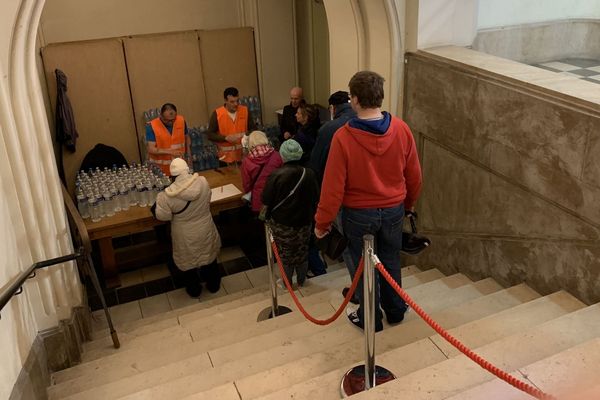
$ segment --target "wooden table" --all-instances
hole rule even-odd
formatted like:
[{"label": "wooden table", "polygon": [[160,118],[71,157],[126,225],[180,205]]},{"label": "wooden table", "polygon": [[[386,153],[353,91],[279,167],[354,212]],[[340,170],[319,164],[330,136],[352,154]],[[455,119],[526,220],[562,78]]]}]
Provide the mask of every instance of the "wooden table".
[{"label": "wooden table", "polygon": [[[112,241],[114,237],[122,236],[149,230],[158,225],[166,223],[155,219],[150,211],[150,207],[131,206],[128,210],[117,212],[114,216],[102,218],[98,223],[86,218],[85,223],[90,239],[98,241],[106,283],[108,287],[119,286],[118,270]],[[240,171],[238,167],[227,167],[214,170],[203,171],[198,173],[206,178],[211,188],[233,184],[243,193]],[[241,198],[242,194],[214,202],[210,206],[212,215],[216,215],[221,211],[240,207],[244,204]]]}]

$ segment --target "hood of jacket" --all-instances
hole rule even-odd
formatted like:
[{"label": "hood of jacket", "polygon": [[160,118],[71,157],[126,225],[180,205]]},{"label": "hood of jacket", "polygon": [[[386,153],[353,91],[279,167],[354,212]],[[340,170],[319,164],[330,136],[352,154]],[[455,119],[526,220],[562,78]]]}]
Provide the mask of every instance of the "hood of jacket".
[{"label": "hood of jacket", "polygon": [[[389,113],[384,113],[384,119],[388,119],[387,131],[380,133],[375,133],[355,127],[357,125],[352,123],[358,119],[356,118],[349,121],[345,126],[350,134],[349,137],[373,155],[379,156],[387,152],[389,148],[395,141],[396,130],[392,129],[393,124],[394,124]],[[383,120],[382,124],[386,122]]]},{"label": "hood of jacket", "polygon": [[248,156],[252,163],[259,165],[263,165],[267,163],[273,155],[275,151],[271,146],[268,151],[266,153],[259,155],[254,154],[251,152]]},{"label": "hood of jacket", "polygon": [[192,174],[183,174],[176,177],[175,181],[169,186],[165,189],[166,195],[170,197],[177,197],[183,200],[187,201],[191,201],[195,200],[200,196],[201,192],[201,187],[199,177],[197,173]]},{"label": "hood of jacket", "polygon": [[335,110],[334,119],[337,119],[344,115],[351,115],[355,117],[356,113],[352,108],[352,107],[350,103],[342,103],[344,104],[337,105],[335,106]]}]

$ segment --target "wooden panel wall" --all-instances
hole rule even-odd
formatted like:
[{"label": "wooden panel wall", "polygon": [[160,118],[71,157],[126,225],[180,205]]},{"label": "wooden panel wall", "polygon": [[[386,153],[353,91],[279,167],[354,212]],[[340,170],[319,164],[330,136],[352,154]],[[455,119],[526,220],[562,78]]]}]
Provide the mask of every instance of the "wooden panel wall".
[{"label": "wooden panel wall", "polygon": [[104,143],[120,150],[129,162],[138,162],[147,149],[139,147],[145,135],[143,112],[149,109],[158,107],[167,102],[174,103],[190,127],[207,124],[211,112],[223,103],[222,91],[229,86],[238,87],[241,96],[259,95],[253,28],[234,28],[209,31],[193,31],[55,44],[45,47],[42,52],[46,77],[53,110],[56,106],[56,82],[54,72],[56,68],[63,70],[68,78],[68,94],[72,104],[80,137],[75,154],[65,152],[64,164],[69,190],[73,192],[74,178],[85,155],[98,143]]},{"label": "wooden panel wall", "polygon": [[259,96],[257,77],[256,59],[253,32],[252,28],[231,29],[204,31],[199,31],[200,47],[202,58],[207,105],[210,112],[223,104],[223,92],[226,87],[233,86],[239,89],[241,96]]},{"label": "wooden panel wall", "polygon": [[79,42],[51,45],[44,48],[42,54],[48,88],[53,110],[56,110],[56,80],[54,71],[58,68],[64,72],[68,79],[67,90],[73,109],[79,135],[76,152],[72,153],[64,150],[64,165],[66,178],[70,191],[73,192],[74,178],[84,157],[99,142],[116,148],[123,153],[128,162],[139,162],[140,156],[137,140],[122,44],[120,39],[107,39],[97,41]]},{"label": "wooden panel wall", "polygon": [[142,138],[145,134],[143,112],[151,108],[156,108],[167,102],[175,104],[179,114],[183,115],[189,127],[207,124],[208,118],[200,55],[198,44],[198,37],[196,31],[124,38],[124,45],[131,90],[133,105],[139,137]]}]

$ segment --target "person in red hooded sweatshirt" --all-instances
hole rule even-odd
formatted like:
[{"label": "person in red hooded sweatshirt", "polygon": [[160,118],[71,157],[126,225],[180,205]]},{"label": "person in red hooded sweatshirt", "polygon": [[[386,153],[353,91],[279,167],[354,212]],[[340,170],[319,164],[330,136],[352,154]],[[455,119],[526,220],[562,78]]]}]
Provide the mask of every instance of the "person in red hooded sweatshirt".
[{"label": "person in red hooded sweatshirt", "polygon": [[[320,239],[328,233],[341,207],[343,231],[349,241],[348,246],[354,265],[357,269],[363,246],[363,235],[368,234],[374,235],[376,253],[391,276],[401,286],[400,252],[402,245],[402,229],[405,210],[412,210],[420,192],[422,182],[420,165],[413,135],[404,121],[381,110],[384,93],[384,78],[372,71],[362,71],[355,74],[349,82],[351,105],[357,114],[335,133],[327,161],[318,208],[315,217],[315,234]],[[375,277],[376,332],[383,329],[383,309],[390,324],[402,322],[408,306],[377,271]],[[364,329],[363,314],[363,291],[361,278],[357,289],[360,305],[357,310],[347,309],[348,318],[356,326]]]}]

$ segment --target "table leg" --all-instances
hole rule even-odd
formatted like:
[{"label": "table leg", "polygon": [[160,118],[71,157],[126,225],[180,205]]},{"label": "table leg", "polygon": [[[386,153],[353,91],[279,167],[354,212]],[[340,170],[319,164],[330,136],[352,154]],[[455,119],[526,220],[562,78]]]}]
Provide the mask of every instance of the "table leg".
[{"label": "table leg", "polygon": [[104,274],[105,282],[107,288],[112,288],[120,286],[120,280],[119,278],[114,249],[112,245],[112,238],[108,237],[109,238],[104,238],[98,239],[98,241]]}]

